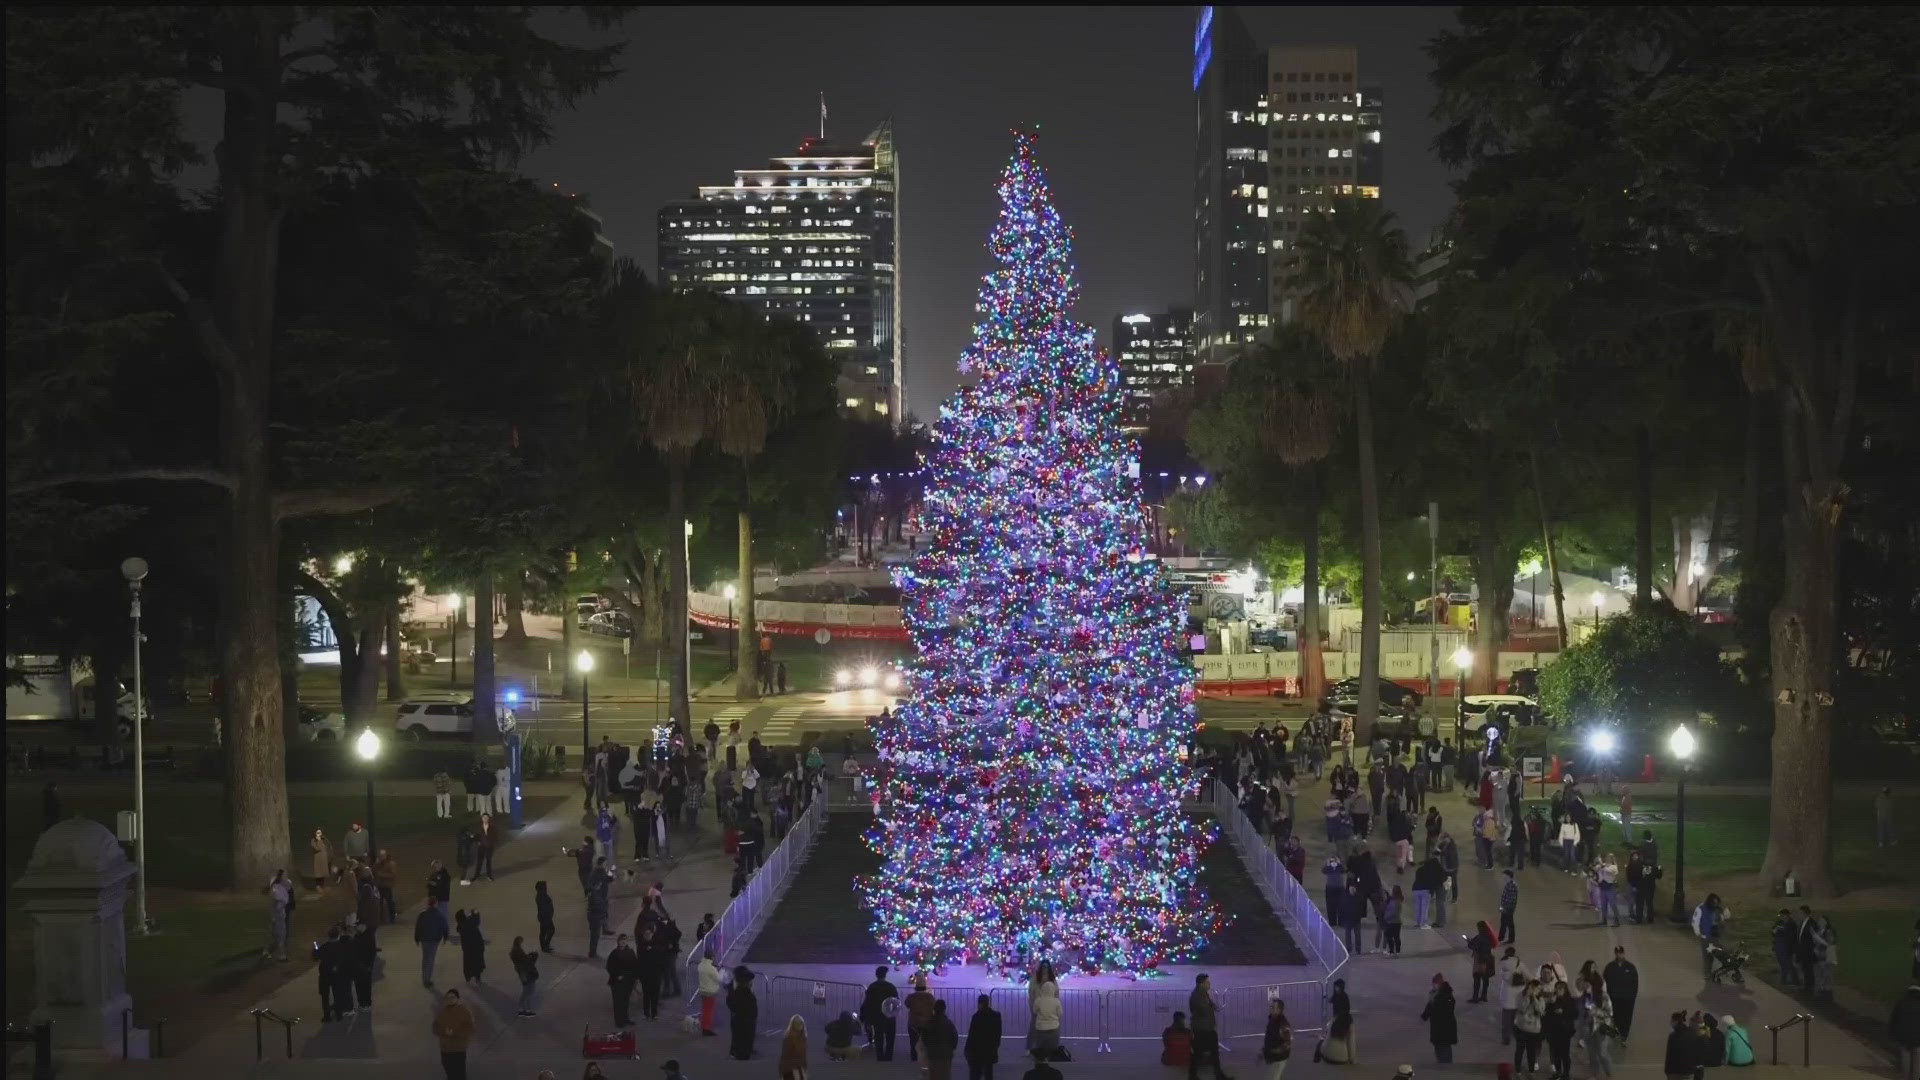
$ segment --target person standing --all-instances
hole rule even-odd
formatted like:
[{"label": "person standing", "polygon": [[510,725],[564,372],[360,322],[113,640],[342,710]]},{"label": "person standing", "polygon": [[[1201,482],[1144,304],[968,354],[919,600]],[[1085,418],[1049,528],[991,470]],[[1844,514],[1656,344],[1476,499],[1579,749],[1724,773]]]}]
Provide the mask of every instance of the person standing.
[{"label": "person standing", "polygon": [[422,986],[431,989],[434,984],[434,968],[438,950],[450,935],[447,918],[436,897],[429,895],[423,909],[416,919],[414,939],[421,951],[421,972]]},{"label": "person standing", "polygon": [[924,1026],[921,1038],[927,1058],[927,1080],[950,1080],[952,1063],[960,1041],[958,1030],[947,1013],[946,1002],[936,1000],[931,1015]]},{"label": "person standing", "polygon": [[917,974],[913,982],[914,990],[906,996],[903,1003],[906,1009],[909,1041],[909,1061],[918,1061],[918,1046],[926,1025],[931,1019],[936,998],[928,991],[925,977]]},{"label": "person standing", "polygon": [[455,911],[455,933],[461,946],[463,979],[468,982],[482,980],[485,968],[484,948],[487,942],[481,927],[480,913],[476,909],[471,911]]},{"label": "person standing", "polygon": [[709,947],[703,954],[697,969],[698,989],[700,1000],[700,1031],[703,1036],[715,1036],[714,1016],[721,989],[721,982],[718,969],[714,962],[714,951]]},{"label": "person standing", "polygon": [[1782,985],[1790,989],[1798,984],[1798,967],[1795,961],[1796,944],[1799,932],[1799,925],[1788,908],[1780,908],[1776,920],[1771,929],[1771,942]]},{"label": "person standing", "polygon": [[397,921],[397,908],[395,898],[395,889],[397,881],[397,868],[391,852],[382,848],[376,856],[372,868],[372,878],[383,909],[383,923],[391,923]]},{"label": "person standing", "polygon": [[1615,946],[1613,959],[1602,972],[1607,995],[1611,1002],[1613,1024],[1623,1042],[1629,1038],[1639,986],[1637,967],[1626,958],[1624,946]]},{"label": "person standing", "polygon": [[1494,987],[1501,1012],[1500,1031],[1501,1044],[1504,1048],[1512,1043],[1519,996],[1524,991],[1526,979],[1514,947],[1507,946],[1498,964],[1494,978]]},{"label": "person standing", "polygon": [[868,1043],[874,1047],[876,1061],[891,1061],[898,1030],[896,1018],[899,1005],[899,990],[887,977],[889,968],[881,966],[875,969],[875,980],[867,986],[860,1008],[859,1018],[867,1030]]},{"label": "person standing", "polygon": [[1579,1007],[1566,982],[1557,983],[1553,996],[1544,1007],[1542,1018],[1542,1031],[1549,1050],[1553,1077],[1557,1080],[1571,1080],[1571,1048],[1579,1018]]},{"label": "person standing", "polygon": [[1472,987],[1468,1003],[1480,1003],[1488,1000],[1488,994],[1496,966],[1493,953],[1496,943],[1492,928],[1482,919],[1476,925],[1476,932],[1467,942],[1471,957]]},{"label": "person standing", "polygon": [[591,959],[598,957],[598,941],[603,934],[608,917],[608,891],[613,876],[606,868],[604,858],[596,858],[586,883],[586,911],[588,940],[587,957]]},{"label": "person standing", "polygon": [[333,855],[331,846],[322,829],[315,829],[310,844],[311,860],[309,877],[315,892],[322,891],[333,875]]},{"label": "person standing", "polygon": [[1404,908],[1404,897],[1400,886],[1396,885],[1380,907],[1380,917],[1386,951],[1390,955],[1399,955],[1402,947],[1401,933]]},{"label": "person standing", "polygon": [[1890,786],[1884,786],[1875,795],[1873,801],[1875,817],[1875,837],[1877,846],[1887,847],[1895,845],[1894,804]]},{"label": "person standing", "polygon": [[370,862],[369,836],[362,824],[356,821],[351,823],[343,837],[342,850],[345,857],[364,865]]},{"label": "person standing", "polygon": [[1049,974],[1048,978],[1030,986],[1030,1013],[1029,1048],[1036,1061],[1050,1060],[1060,1046],[1063,1007],[1058,984]]},{"label": "person standing", "polygon": [[1596,882],[1598,894],[1598,912],[1600,924],[1604,925],[1611,921],[1613,928],[1621,925],[1616,898],[1618,885],[1619,870],[1612,853],[1607,853],[1602,857],[1596,872]]},{"label": "person standing", "polygon": [[1362,932],[1366,901],[1360,882],[1356,875],[1349,875],[1346,893],[1340,905],[1340,924],[1345,942],[1350,953],[1355,956],[1364,955],[1364,944]]},{"label": "person standing", "polygon": [[1630,844],[1632,839],[1631,826],[1633,811],[1633,800],[1629,785],[1622,784],[1620,789],[1619,806],[1619,815],[1621,830],[1622,842]]},{"label": "person standing", "polygon": [[615,1026],[622,1029],[632,1026],[630,1007],[632,992],[639,978],[639,959],[627,935],[623,933],[617,937],[615,947],[609,952],[605,963],[611,995]]},{"label": "person standing", "polygon": [[1430,1043],[1433,1047],[1437,1062],[1444,1064],[1451,1063],[1453,1046],[1458,1042],[1458,1032],[1455,999],[1450,985],[1441,974],[1436,974],[1424,1009],[1419,1018],[1428,1024]]},{"label": "person standing", "polygon": [[494,816],[483,813],[476,831],[475,860],[472,876],[477,881],[483,873],[489,881],[494,880],[493,857],[500,838]]},{"label": "person standing", "polygon": [[1573,817],[1569,816],[1561,822],[1557,836],[1560,845],[1563,869],[1570,874],[1579,873],[1579,867],[1576,854],[1580,841],[1580,829]]},{"label": "person standing", "polygon": [[494,783],[491,794],[491,810],[494,815],[508,814],[510,807],[511,779],[509,767],[503,763],[493,771]]},{"label": "person standing", "polygon": [[1611,1042],[1615,1029],[1610,997],[1599,974],[1595,974],[1588,981],[1581,999],[1578,1032],[1588,1054],[1590,1069],[1596,1080],[1602,1080],[1612,1075]]},{"label": "person standing", "polygon": [[1219,1037],[1216,1005],[1211,996],[1210,979],[1206,973],[1197,974],[1194,988],[1190,993],[1188,1007],[1193,1035],[1193,1047],[1188,1069],[1189,1080],[1198,1080],[1200,1069],[1203,1063],[1211,1066],[1215,1080],[1232,1080],[1224,1072],[1220,1058]]},{"label": "person standing", "polygon": [[467,1080],[466,1053],[475,1031],[475,1023],[472,1013],[462,1001],[458,989],[448,989],[443,998],[443,1004],[436,1014],[431,1027],[432,1034],[438,1039],[445,1080]]},{"label": "person standing", "polygon": [[1905,995],[1897,1000],[1889,1016],[1888,1025],[1889,1034],[1899,1053],[1899,1080],[1920,1080],[1920,980],[1908,986]]},{"label": "person standing", "polygon": [[270,905],[270,940],[265,954],[270,958],[281,961],[288,960],[286,951],[290,919],[294,905],[293,886],[283,869],[276,871],[266,890]]},{"label": "person standing", "polygon": [[436,771],[432,778],[434,796],[435,814],[436,819],[451,819],[451,790],[452,778],[442,767]]},{"label": "person standing", "polygon": [[524,938],[516,935],[510,948],[509,958],[521,987],[517,1015],[521,1017],[532,1017],[536,1015],[533,1006],[538,976],[537,965],[537,953],[527,951],[524,946]]},{"label": "person standing", "polygon": [[980,994],[977,999],[977,1010],[970,1020],[963,1052],[968,1068],[968,1080],[993,1080],[993,1070],[998,1060],[999,1049],[1003,1034],[1003,1026],[1000,1014],[992,1008],[990,995]]},{"label": "person standing", "polygon": [[1517,1074],[1523,1070],[1530,1076],[1537,1071],[1539,1051],[1543,1040],[1543,1013],[1546,997],[1545,989],[1538,979],[1526,979],[1516,996],[1513,1023],[1515,1043],[1513,1070]]},{"label": "person standing", "polygon": [[1515,918],[1519,896],[1517,881],[1513,869],[1507,869],[1499,901],[1498,940],[1511,944],[1516,940],[1516,922]]},{"label": "person standing", "polygon": [[1263,1037],[1261,1056],[1267,1067],[1266,1080],[1283,1080],[1292,1053],[1293,1031],[1286,1015],[1284,1001],[1276,997],[1271,1003]]},{"label": "person standing", "polygon": [[650,1022],[658,1019],[662,982],[667,961],[656,941],[657,929],[655,925],[644,925],[635,944],[635,952],[637,956],[639,984],[642,997],[642,1016]]},{"label": "person standing", "polygon": [[1415,909],[1416,929],[1426,929],[1429,925],[1429,909],[1434,906],[1444,884],[1445,875],[1437,854],[1430,853],[1416,870],[1413,883],[1413,893]]},{"label": "person standing", "polygon": [[547,882],[543,880],[535,882],[534,893],[534,900],[536,911],[536,919],[539,931],[539,951],[550,954],[553,952],[552,943],[556,930],[554,919],[554,905],[548,890]]},{"label": "person standing", "polygon": [[805,1080],[807,1073],[807,1045],[805,1020],[796,1014],[791,1017],[784,1033],[778,1063],[779,1080]]},{"label": "person standing", "polygon": [[737,1060],[749,1060],[753,1056],[758,1010],[757,999],[752,989],[754,974],[747,966],[742,965],[735,968],[733,986],[726,1000],[730,1016],[730,1056]]},{"label": "person standing", "polygon": [[351,998],[341,1001],[336,1010],[334,991],[337,975],[336,969],[338,952],[341,948],[339,927],[335,926],[329,929],[326,940],[316,942],[313,948],[313,958],[317,963],[318,989],[322,1007],[322,1023],[330,1022],[336,1019],[344,1019],[352,1010]]}]

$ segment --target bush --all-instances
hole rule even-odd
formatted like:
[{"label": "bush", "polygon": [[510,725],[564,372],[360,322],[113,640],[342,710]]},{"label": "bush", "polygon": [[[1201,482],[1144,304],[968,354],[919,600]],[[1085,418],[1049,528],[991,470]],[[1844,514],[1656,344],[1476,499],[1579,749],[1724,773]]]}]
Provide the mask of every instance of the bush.
[{"label": "bush", "polygon": [[1677,719],[1691,719],[1701,713],[1718,713],[1738,708],[1739,684],[1733,669],[1721,661],[1715,645],[1697,636],[1685,616],[1667,605],[1655,603],[1604,621],[1594,635],[1564,651],[1540,673],[1541,705],[1564,725],[1576,726],[1594,723],[1645,725]]}]

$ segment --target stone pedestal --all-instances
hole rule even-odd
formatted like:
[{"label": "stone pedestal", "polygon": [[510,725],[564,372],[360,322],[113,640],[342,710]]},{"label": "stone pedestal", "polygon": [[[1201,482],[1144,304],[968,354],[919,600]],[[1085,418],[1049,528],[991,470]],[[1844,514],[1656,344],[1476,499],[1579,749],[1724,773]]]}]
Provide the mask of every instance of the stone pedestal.
[{"label": "stone pedestal", "polygon": [[[128,883],[139,873],[111,832],[93,820],[75,817],[58,823],[40,835],[25,873],[13,887],[33,925],[35,998],[32,1022],[51,1021],[56,1047],[121,1053],[123,1016],[132,1004],[126,988],[125,903]],[[144,1048],[144,1031],[133,1041]]]}]

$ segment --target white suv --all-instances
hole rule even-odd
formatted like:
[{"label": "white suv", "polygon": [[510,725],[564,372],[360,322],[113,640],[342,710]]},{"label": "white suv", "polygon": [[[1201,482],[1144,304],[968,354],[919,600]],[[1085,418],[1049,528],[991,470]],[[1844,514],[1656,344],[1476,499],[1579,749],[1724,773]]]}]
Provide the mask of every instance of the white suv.
[{"label": "white suv", "polygon": [[473,732],[474,716],[470,698],[456,699],[444,698],[440,699],[411,699],[399,706],[395,722],[395,734],[416,742],[428,735],[469,735]]}]

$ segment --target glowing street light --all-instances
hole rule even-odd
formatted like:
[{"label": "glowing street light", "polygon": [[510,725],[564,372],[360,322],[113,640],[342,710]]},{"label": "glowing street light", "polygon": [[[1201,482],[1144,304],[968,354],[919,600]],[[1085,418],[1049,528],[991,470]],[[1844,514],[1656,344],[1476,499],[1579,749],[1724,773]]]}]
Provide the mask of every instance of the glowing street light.
[{"label": "glowing street light", "polygon": [[377,830],[375,816],[373,762],[377,761],[383,751],[383,740],[369,725],[356,738],[354,744],[355,754],[367,765],[366,782],[366,810],[369,858],[376,856],[380,850],[377,841]]},{"label": "glowing street light", "polygon": [[1590,600],[1595,612],[1595,625],[1597,630],[1601,617],[1601,612],[1605,604],[1606,594],[1600,590],[1596,589],[1591,593]]},{"label": "glowing street light", "polygon": [[1668,739],[1668,750],[1679,764],[1679,774],[1677,790],[1676,839],[1676,866],[1672,920],[1685,924],[1689,919],[1685,895],[1685,867],[1686,781],[1691,762],[1697,748],[1696,738],[1683,722],[1671,732]]},{"label": "glowing street light", "polygon": [[591,747],[590,734],[590,704],[589,677],[595,666],[594,656],[590,650],[581,649],[574,658],[574,667],[580,678],[582,705],[582,763],[584,768],[588,762]]}]

